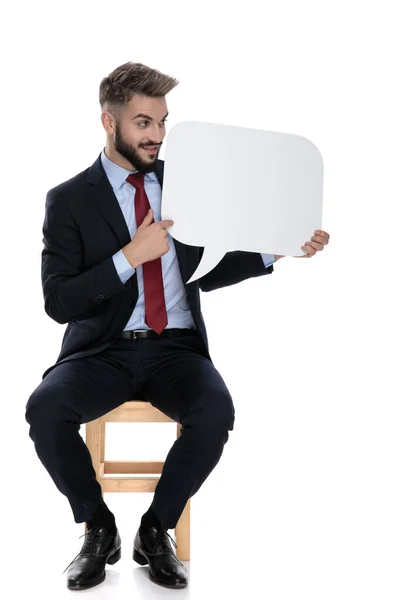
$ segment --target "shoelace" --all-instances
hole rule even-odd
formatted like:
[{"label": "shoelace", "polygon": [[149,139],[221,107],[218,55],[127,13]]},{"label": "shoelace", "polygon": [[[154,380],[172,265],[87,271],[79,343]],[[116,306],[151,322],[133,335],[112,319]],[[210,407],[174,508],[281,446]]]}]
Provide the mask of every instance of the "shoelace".
[{"label": "shoelace", "polygon": [[170,539],[175,547],[177,549],[177,545],[173,539],[168,533],[165,529],[160,529],[159,531],[158,529],[152,550],[153,551],[147,554],[154,555],[159,553],[155,553],[155,549],[161,544],[161,545],[169,550],[171,549],[168,543],[168,539],[163,539],[166,534]]},{"label": "shoelace", "polygon": [[78,554],[70,563],[63,572],[64,573],[72,564],[79,556],[87,556],[91,558],[94,565],[98,568],[98,563],[97,558],[108,555],[108,552],[103,554],[97,554],[95,558],[91,553],[94,546],[94,541],[96,538],[96,533],[100,530],[96,528],[89,530],[84,534],[77,539],[79,539],[85,536],[89,536],[85,542],[88,542],[88,547],[83,550],[83,547]]}]

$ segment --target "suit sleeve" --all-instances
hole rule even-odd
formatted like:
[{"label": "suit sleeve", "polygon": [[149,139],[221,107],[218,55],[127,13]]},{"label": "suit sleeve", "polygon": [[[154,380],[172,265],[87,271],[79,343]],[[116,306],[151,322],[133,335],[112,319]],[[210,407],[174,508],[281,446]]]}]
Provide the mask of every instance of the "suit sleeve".
[{"label": "suit sleeve", "polygon": [[[206,292],[236,284],[244,280],[269,274],[273,272],[274,268],[272,264],[266,267],[264,264],[264,260],[260,253],[240,251],[235,251],[227,253],[221,261],[208,273],[199,280],[199,285],[201,290]],[[200,261],[204,251],[204,248],[200,248]]]},{"label": "suit sleeve", "polygon": [[79,231],[69,211],[66,199],[58,192],[51,190],[46,195],[45,214],[43,228],[43,244],[41,268],[42,286],[45,305],[45,312],[58,323],[63,324],[98,306],[112,297],[125,291],[126,289],[116,269],[112,256],[111,256],[82,273],[83,251],[83,246]]}]

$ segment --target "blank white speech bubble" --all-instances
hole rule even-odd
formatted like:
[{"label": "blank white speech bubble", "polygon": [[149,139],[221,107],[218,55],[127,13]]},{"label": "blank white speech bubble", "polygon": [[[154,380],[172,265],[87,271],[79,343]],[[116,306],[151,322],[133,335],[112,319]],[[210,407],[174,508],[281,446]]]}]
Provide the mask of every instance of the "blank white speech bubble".
[{"label": "blank white speech bubble", "polygon": [[203,258],[187,284],[210,272],[228,251],[235,250],[293,256],[303,256],[301,246],[314,235],[314,231],[322,227],[323,160],[318,148],[306,138],[297,135],[196,121],[182,121],[170,130],[166,143],[161,212],[161,219],[174,219],[174,225],[167,229],[172,237],[185,244],[204,247]]}]

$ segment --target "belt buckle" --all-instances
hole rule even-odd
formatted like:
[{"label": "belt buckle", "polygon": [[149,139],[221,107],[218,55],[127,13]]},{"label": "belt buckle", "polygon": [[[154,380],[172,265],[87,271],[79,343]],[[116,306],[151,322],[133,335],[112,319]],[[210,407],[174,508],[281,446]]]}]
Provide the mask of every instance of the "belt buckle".
[{"label": "belt buckle", "polygon": [[138,339],[139,335],[137,338],[136,333],[138,332],[149,331],[146,329],[141,329],[137,330],[133,330],[133,339]]}]

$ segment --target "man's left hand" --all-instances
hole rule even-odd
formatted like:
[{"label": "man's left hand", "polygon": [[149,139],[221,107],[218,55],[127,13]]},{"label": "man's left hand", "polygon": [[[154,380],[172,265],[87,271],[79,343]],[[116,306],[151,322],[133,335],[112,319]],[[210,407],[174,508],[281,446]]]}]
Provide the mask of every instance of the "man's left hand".
[{"label": "man's left hand", "polygon": [[[319,251],[323,250],[325,245],[328,245],[330,236],[327,232],[320,230],[316,230],[313,235],[311,239],[313,241],[307,241],[304,246],[301,247],[302,250],[307,250],[307,253],[302,256],[298,256],[294,258],[309,258],[315,255]],[[284,255],[274,255],[276,261],[280,258],[284,257]]]},{"label": "man's left hand", "polygon": [[329,243],[330,236],[327,232],[320,230],[316,230],[313,235],[311,239],[313,241],[307,241],[304,246],[301,247],[302,250],[307,250],[307,253],[304,255],[295,258],[309,258],[315,255],[317,251],[321,251],[325,248],[323,247]]}]

